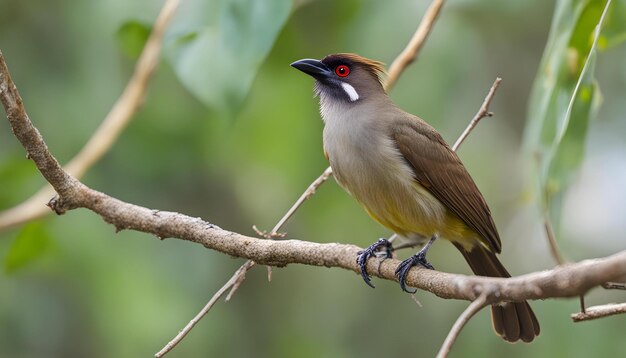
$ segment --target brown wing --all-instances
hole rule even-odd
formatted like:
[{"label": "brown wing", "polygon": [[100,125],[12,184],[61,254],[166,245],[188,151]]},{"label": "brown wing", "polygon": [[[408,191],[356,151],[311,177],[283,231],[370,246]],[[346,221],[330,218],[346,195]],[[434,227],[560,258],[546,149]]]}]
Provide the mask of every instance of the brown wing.
[{"label": "brown wing", "polygon": [[501,243],[488,206],[482,195],[473,180],[456,154],[443,139],[437,131],[419,118],[415,117],[408,121],[396,122],[392,130],[391,137],[396,143],[400,152],[412,167],[415,175],[415,179],[467,225],[480,235],[483,242],[495,252],[500,253],[501,249]]}]

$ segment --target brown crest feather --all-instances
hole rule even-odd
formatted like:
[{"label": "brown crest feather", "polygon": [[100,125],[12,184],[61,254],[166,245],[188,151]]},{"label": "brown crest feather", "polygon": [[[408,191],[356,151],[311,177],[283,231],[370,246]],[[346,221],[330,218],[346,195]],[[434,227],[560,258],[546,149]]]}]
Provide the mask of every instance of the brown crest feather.
[{"label": "brown crest feather", "polygon": [[382,62],[366,58],[353,53],[338,53],[325,56],[321,61],[326,64],[341,62],[345,62],[354,64],[359,65],[364,69],[371,73],[375,77],[383,84],[383,79],[386,75],[385,66]]}]

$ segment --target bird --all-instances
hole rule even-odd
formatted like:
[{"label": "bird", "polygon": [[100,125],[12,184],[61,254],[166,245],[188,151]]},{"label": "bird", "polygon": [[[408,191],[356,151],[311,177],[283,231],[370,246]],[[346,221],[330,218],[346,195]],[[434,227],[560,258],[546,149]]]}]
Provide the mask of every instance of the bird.
[{"label": "bird", "polygon": [[[511,277],[496,255],[501,252],[501,241],[489,208],[482,194],[460,159],[436,129],[422,119],[399,108],[388,96],[382,83],[385,73],[383,63],[351,53],[330,54],[321,60],[304,59],[293,62],[291,66],[315,78],[315,95],[319,98],[320,112],[323,122],[323,149],[337,183],[355,199],[373,219],[410,243],[428,242],[416,254],[403,261],[396,271],[402,290],[413,293],[406,288],[406,276],[413,266],[419,265],[429,269],[435,269],[426,259],[426,253],[437,238],[447,239],[458,249],[476,276]],[[527,301],[495,303],[491,307],[492,324],[496,334],[509,342],[531,342],[540,332],[539,322]],[[379,252],[391,258],[392,244],[388,239],[380,239],[364,250],[360,251],[356,259],[365,283],[374,288],[366,269],[367,260]]]}]

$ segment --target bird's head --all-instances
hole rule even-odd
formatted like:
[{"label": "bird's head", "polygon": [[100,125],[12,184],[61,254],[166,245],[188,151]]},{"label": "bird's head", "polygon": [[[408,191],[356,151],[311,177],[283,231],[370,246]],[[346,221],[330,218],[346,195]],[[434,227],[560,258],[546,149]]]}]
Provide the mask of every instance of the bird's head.
[{"label": "bird's head", "polygon": [[350,103],[357,103],[374,96],[379,95],[385,95],[384,89],[381,83],[381,77],[384,73],[383,64],[377,61],[370,60],[355,54],[343,54],[331,54],[321,60],[309,59],[303,59],[292,63],[291,66],[315,78],[316,82],[316,92],[322,100],[335,101],[340,101]]}]

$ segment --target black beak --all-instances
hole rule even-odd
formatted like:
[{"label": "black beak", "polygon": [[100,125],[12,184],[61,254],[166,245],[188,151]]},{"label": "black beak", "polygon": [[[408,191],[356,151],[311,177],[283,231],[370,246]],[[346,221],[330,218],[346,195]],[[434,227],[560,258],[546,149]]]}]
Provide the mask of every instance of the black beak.
[{"label": "black beak", "polygon": [[298,61],[291,63],[291,66],[317,79],[321,79],[329,77],[332,75],[332,72],[325,64],[318,60],[312,59],[303,59]]}]

